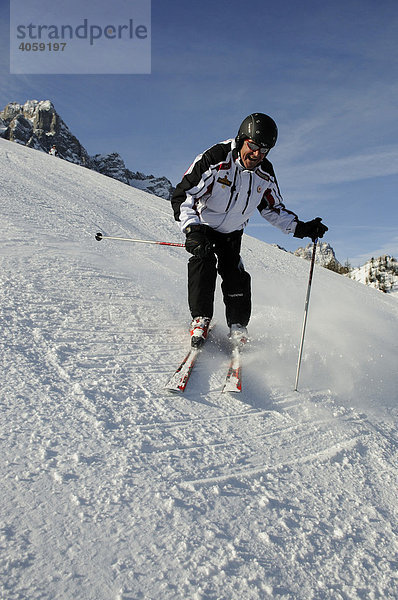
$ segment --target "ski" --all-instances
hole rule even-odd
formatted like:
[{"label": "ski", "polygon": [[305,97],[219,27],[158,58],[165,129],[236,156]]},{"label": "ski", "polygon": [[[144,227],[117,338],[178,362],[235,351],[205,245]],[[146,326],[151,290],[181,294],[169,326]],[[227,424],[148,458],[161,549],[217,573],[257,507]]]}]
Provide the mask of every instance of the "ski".
[{"label": "ski", "polygon": [[[206,337],[199,346],[191,346],[190,349],[164,388],[173,393],[183,393],[187,385],[198,356],[200,354],[207,339]],[[208,335],[215,325],[213,322],[209,328]]]},{"label": "ski", "polygon": [[170,379],[166,385],[166,389],[171,392],[176,393],[180,393],[184,392],[195,364],[198,356],[200,352],[200,348],[191,348]]},{"label": "ski", "polygon": [[237,344],[232,347],[230,363],[224,385],[222,393],[231,392],[242,392],[242,371],[240,351],[240,346],[241,345]]}]

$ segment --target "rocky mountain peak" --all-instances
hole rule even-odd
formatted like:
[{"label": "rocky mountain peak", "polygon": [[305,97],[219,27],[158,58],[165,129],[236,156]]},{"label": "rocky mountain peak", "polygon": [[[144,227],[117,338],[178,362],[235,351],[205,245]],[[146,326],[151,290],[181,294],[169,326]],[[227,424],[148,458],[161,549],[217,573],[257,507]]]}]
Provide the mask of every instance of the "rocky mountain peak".
[{"label": "rocky mountain peak", "polygon": [[[340,273],[343,272],[344,268],[336,258],[335,252],[328,242],[324,241],[318,241],[315,262],[321,266]],[[313,248],[313,244],[311,241],[307,246],[298,248],[293,254],[311,261]]]},{"label": "rocky mountain peak", "polygon": [[54,144],[57,148],[58,156],[63,159],[99,172],[127,184],[149,192],[169,200],[173,189],[171,183],[166,177],[156,177],[133,172],[126,167],[123,158],[116,152],[105,155],[99,153],[91,157],[78,139],[72,134],[68,127],[57,112],[51,101],[47,100],[42,101],[30,100],[22,105],[15,102],[9,103],[0,114],[0,136],[4,138],[47,153]]},{"label": "rocky mountain peak", "polygon": [[86,164],[91,167],[89,155],[58,114],[50,100],[43,101],[31,100],[22,105],[14,102],[7,105],[4,110],[0,113],[0,117],[6,126],[2,136],[7,139],[41,151],[48,152],[53,144],[57,145],[58,154],[61,158],[77,164]]}]

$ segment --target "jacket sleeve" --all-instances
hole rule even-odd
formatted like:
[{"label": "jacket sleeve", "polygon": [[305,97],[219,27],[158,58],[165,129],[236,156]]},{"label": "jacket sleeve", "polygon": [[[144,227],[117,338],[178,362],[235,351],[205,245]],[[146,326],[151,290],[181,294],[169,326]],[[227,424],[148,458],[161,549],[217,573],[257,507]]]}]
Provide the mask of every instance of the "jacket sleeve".
[{"label": "jacket sleeve", "polygon": [[200,223],[199,215],[196,210],[196,201],[211,190],[214,183],[216,173],[221,164],[225,161],[231,146],[230,143],[219,143],[207,150],[202,154],[198,155],[183,177],[181,181],[176,187],[171,200],[175,220],[180,221],[182,230],[191,224]]},{"label": "jacket sleeve", "polygon": [[269,182],[269,185],[264,193],[261,201],[257,208],[263,218],[286,234],[292,233],[294,234],[298,220],[298,216],[293,212],[287,209],[284,204],[280,192],[279,187],[271,165],[272,173],[272,178]]}]

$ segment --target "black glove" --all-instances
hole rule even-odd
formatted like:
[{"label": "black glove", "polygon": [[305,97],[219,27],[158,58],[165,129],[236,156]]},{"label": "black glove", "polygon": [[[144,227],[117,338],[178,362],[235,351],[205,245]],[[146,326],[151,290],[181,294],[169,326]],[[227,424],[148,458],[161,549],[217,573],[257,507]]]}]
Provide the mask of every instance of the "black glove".
[{"label": "black glove", "polygon": [[208,256],[212,251],[213,247],[211,243],[208,239],[206,235],[206,231],[204,226],[200,225],[190,225],[185,229],[186,236],[185,249],[190,253],[199,258],[204,258]]},{"label": "black glove", "polygon": [[328,231],[328,227],[321,222],[322,218],[319,217],[307,222],[298,221],[294,235],[294,237],[299,238],[310,237],[313,241],[318,238],[322,238],[326,231]]}]

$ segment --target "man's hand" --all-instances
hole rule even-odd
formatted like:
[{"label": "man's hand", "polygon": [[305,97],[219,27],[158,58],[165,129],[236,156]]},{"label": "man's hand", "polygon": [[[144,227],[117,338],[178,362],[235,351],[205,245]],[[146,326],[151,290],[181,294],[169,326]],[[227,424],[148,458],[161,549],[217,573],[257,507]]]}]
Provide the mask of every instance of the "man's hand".
[{"label": "man's hand", "polygon": [[328,227],[321,222],[323,220],[319,217],[307,222],[298,221],[294,235],[294,237],[300,238],[309,237],[314,241],[318,238],[322,238],[326,231],[328,231]]},{"label": "man's hand", "polygon": [[185,229],[186,236],[185,249],[190,253],[196,257],[200,258],[204,258],[210,255],[212,251],[213,247],[210,241],[207,239],[206,234],[205,227],[201,225],[190,225]]}]

